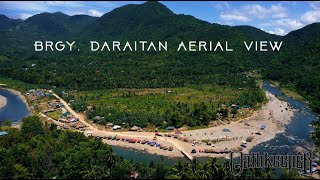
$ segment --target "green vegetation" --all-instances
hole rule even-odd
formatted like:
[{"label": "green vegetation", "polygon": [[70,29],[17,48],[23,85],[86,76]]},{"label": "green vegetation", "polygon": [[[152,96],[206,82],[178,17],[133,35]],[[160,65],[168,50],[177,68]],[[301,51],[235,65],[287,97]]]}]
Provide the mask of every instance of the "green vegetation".
[{"label": "green vegetation", "polygon": [[[262,75],[263,79],[276,81],[303,96],[315,111],[320,112],[320,66],[319,62],[320,36],[320,23],[315,23],[282,37],[271,35],[250,26],[232,27],[204,22],[187,15],[177,15],[158,2],[148,2],[141,5],[128,5],[114,10],[99,18],[84,16],[70,16],[60,13],[42,13],[23,21],[10,19],[2,15],[0,17],[0,83],[9,84],[11,88],[23,91],[40,87],[54,90],[61,95],[64,90],[71,95],[62,97],[68,100],[75,99],[71,106],[78,111],[87,111],[88,117],[102,116],[106,119],[97,123],[103,124],[110,121],[115,123],[128,122],[132,125],[146,126],[152,124],[162,127],[168,125],[201,127],[206,125],[220,114],[224,118],[237,113],[236,109],[224,108],[223,103],[229,108],[232,103],[257,107],[265,100],[262,91],[256,85],[255,80]],[[43,126],[37,117],[29,117],[24,120],[21,130],[1,126],[0,128],[10,131],[9,135],[0,137],[0,179],[15,178],[128,178],[128,173],[135,171],[140,172],[140,178],[151,179],[175,178],[179,179],[194,178],[238,178],[269,178],[274,176],[274,172],[269,169],[248,170],[238,176],[233,176],[229,173],[227,165],[214,159],[202,164],[197,161],[178,163],[172,167],[152,163],[148,166],[125,160],[113,155],[111,147],[102,143],[99,139],[87,138],[80,133],[58,130],[52,125]],[[177,52],[173,49],[167,52],[89,52],[87,41],[92,39],[129,41],[143,39],[151,41],[166,40],[171,47],[180,41],[196,40],[215,41],[228,41],[234,52]],[[81,51],[66,52],[32,52],[34,40],[49,40],[71,39],[76,40]],[[280,52],[247,52],[241,45],[242,41],[267,40],[285,41]],[[317,120],[314,137],[316,145],[320,145],[320,126]],[[283,178],[293,178],[297,174],[285,171]],[[248,75],[254,71],[262,73],[255,76]],[[86,109],[89,105],[93,106],[93,112]]]},{"label": "green vegetation", "polygon": [[[318,112],[320,105],[319,55],[318,51],[319,47],[320,27],[318,23],[312,24],[282,37],[266,33],[256,28],[248,26],[231,27],[208,23],[186,15],[177,15],[160,3],[147,2],[141,5],[128,5],[114,10],[99,18],[95,18],[87,16],[68,16],[62,13],[42,13],[23,21],[11,20],[1,16],[0,20],[4,25],[0,28],[2,41],[0,45],[0,80],[11,81],[24,83],[23,88],[33,85],[50,89],[54,88],[56,92],[67,91],[76,101],[71,105],[78,111],[85,111],[87,106],[91,105],[95,110],[86,114],[91,118],[100,115],[107,119],[98,123],[129,121],[146,127],[149,122],[158,126],[171,125],[180,126],[184,125],[195,126],[205,126],[220,113],[226,118],[229,114],[236,114],[236,110],[229,110],[221,108],[221,104],[230,105],[232,103],[259,106],[264,96],[256,86],[255,80],[261,77],[266,80],[272,80],[277,81],[302,95],[310,104],[313,109]],[[175,47],[178,42],[188,40],[227,41],[235,52],[176,52],[174,48],[169,48],[169,52],[89,52],[87,41],[92,39],[101,40],[108,40],[131,41],[141,39],[146,39],[150,41],[165,40],[169,42],[169,47]],[[32,52],[34,39],[75,39],[81,51],[63,52]],[[257,40],[265,39],[285,42],[280,52],[248,52],[241,46],[242,41]],[[161,91],[168,89],[180,94],[167,96],[157,92],[144,96],[133,94],[136,90],[140,91],[144,89],[157,89]],[[191,89],[195,89],[190,92],[192,96],[189,101],[187,92]],[[216,102],[218,94],[222,100],[220,104]],[[245,89],[243,93],[237,93],[239,88]],[[217,89],[212,92],[206,89]],[[75,89],[78,93],[70,93]],[[207,102],[211,97],[212,103]],[[234,99],[227,99],[230,95]],[[111,93],[121,93],[115,95]]]},{"label": "green vegetation", "polygon": [[53,111],[55,112],[50,112],[46,113],[47,116],[53,119],[58,120],[60,118],[61,114],[61,112],[59,111]]},{"label": "green vegetation", "polygon": [[[320,28],[320,23],[314,23],[316,24],[309,25],[301,29],[294,32],[288,34],[284,39],[289,43],[295,43],[294,35],[304,40],[298,45],[291,44],[287,48],[283,50],[279,56],[273,58],[265,69],[264,73],[265,78],[280,82],[282,86],[288,87],[292,90],[297,92],[303,96],[306,100],[310,102],[310,106],[317,112],[320,113],[320,70],[319,72],[320,64],[319,60],[320,56],[319,50],[320,46],[320,38],[316,34]],[[311,36],[314,39],[310,39]]]},{"label": "green vegetation", "polygon": [[[139,173],[138,179],[231,179],[262,179],[275,177],[275,172],[270,169],[250,169],[245,171],[239,175],[232,175],[229,170],[228,162],[224,162],[213,158],[204,163],[200,163],[196,160],[189,162],[179,162],[173,166],[167,166],[162,163],[141,164],[126,160],[113,154],[111,147],[102,143],[100,139],[88,138],[80,133],[76,132],[61,130],[57,130],[55,125],[43,125],[38,116],[32,116],[24,119],[21,130],[6,127],[5,129],[10,133],[8,135],[0,137],[0,179],[54,179],[129,179],[129,173],[135,171]],[[293,178],[293,172],[290,176],[283,173],[284,178],[289,177]]]},{"label": "green vegetation", "polygon": [[[43,13],[32,17],[24,21],[10,19],[4,16],[0,18],[1,25],[0,62],[0,77],[9,78],[31,84],[44,86],[50,88],[54,86],[63,89],[90,90],[98,90],[122,88],[163,88],[186,87],[190,85],[226,85],[236,88],[245,86],[249,78],[244,77],[243,72],[249,72],[253,70],[261,70],[264,79],[278,81],[285,86],[289,85],[310,102],[313,109],[319,112],[320,103],[319,92],[320,83],[319,66],[319,23],[315,23],[282,37],[269,34],[253,27],[247,26],[232,27],[213,24],[198,20],[191,16],[183,15],[176,15],[160,3],[147,2],[141,5],[128,5],[114,10],[99,18],[95,18],[87,16],[70,16],[60,13]],[[234,52],[176,52],[172,50],[165,52],[123,52],[119,53],[103,52],[89,52],[85,41],[92,39],[100,39],[104,40],[113,39],[129,41],[138,39],[159,40],[167,40],[171,46],[180,41],[194,39],[217,41],[227,40],[234,49]],[[31,51],[34,39],[73,39],[76,37],[82,52],[54,52],[36,53]],[[256,52],[246,52],[240,45],[243,40],[266,40],[284,41],[283,48],[279,53],[273,52],[262,53]]]},{"label": "green vegetation", "polygon": [[40,87],[39,85],[29,84],[19,80],[15,80],[10,78],[6,78],[0,77],[0,84],[7,84],[8,86],[8,88],[14,89],[22,92],[26,92],[26,91],[31,89],[33,88]]},{"label": "green vegetation", "polygon": [[247,104],[253,107],[264,102],[265,100],[263,91],[256,87],[251,87],[236,89],[230,86],[212,86],[206,85],[202,86],[192,86],[180,88],[134,89],[120,89],[93,91],[78,91],[69,93],[67,99],[73,99],[75,103],[70,103],[74,106],[79,107],[78,102],[89,105],[94,109],[86,111],[88,119],[94,119],[95,116],[106,117],[103,119],[99,119],[94,122],[104,124],[109,122],[118,123],[128,123],[132,126],[137,125],[144,127],[148,126],[148,124],[152,124],[161,128],[171,125],[178,127],[185,125],[191,126],[207,126],[211,121],[216,119],[223,105],[227,118],[229,111],[236,115],[236,108],[230,109],[231,104],[236,104],[241,107]]}]

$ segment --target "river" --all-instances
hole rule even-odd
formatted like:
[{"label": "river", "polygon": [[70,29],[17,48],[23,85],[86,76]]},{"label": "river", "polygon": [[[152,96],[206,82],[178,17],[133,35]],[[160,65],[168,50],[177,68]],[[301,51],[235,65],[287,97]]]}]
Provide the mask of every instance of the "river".
[{"label": "river", "polygon": [[[295,148],[298,147],[302,147],[308,149],[313,149],[314,147],[312,140],[309,135],[313,128],[309,124],[313,121],[320,117],[319,115],[313,112],[309,109],[307,104],[301,101],[292,98],[285,95],[277,88],[265,82],[263,88],[267,91],[281,98],[298,111],[294,112],[294,116],[292,120],[288,125],[284,133],[277,134],[275,138],[269,141],[261,143],[254,147],[252,149],[250,152],[267,152],[270,154],[275,155],[286,154],[291,153],[292,154],[296,153]],[[6,106],[0,110],[0,121],[7,120],[11,120],[15,122],[20,121],[24,117],[30,114],[26,106],[20,98],[14,94],[6,90],[0,90],[0,95],[1,95],[7,98],[8,102]],[[133,160],[137,162],[143,163],[158,162],[163,161],[163,163],[167,165],[171,165],[175,164],[178,160],[183,161],[187,160],[184,158],[179,158],[161,157],[157,155],[153,154],[149,154],[144,151],[134,149],[118,147],[113,146],[113,150],[115,154],[121,156],[125,159]],[[209,158],[198,158],[198,160],[203,162]]]},{"label": "river", "polygon": [[[319,116],[310,109],[307,104],[301,101],[292,98],[283,94],[278,88],[271,85],[267,83],[263,83],[263,88],[267,91],[281,98],[298,111],[294,112],[294,116],[291,121],[287,126],[285,132],[277,134],[275,138],[271,140],[257,145],[250,150],[250,152],[266,152],[271,155],[275,155],[296,154],[296,147],[302,147],[306,149],[311,150],[315,147],[310,136],[310,131],[313,131],[313,127],[309,126],[311,122],[316,120]],[[126,159],[131,159],[140,162],[150,162],[151,160],[157,162],[161,159],[159,156],[146,153],[142,151],[133,150],[129,150],[125,148],[114,147],[114,152],[117,154],[122,156]],[[166,164],[170,165],[175,163],[178,160],[187,161],[183,158],[169,158],[165,157],[163,160]],[[203,162],[209,158],[198,158],[199,162]]]},{"label": "river", "polygon": [[311,122],[316,120],[320,116],[312,111],[305,102],[300,101],[292,98],[283,94],[279,89],[267,83],[264,83],[264,89],[277,96],[282,98],[284,101],[288,102],[289,105],[298,110],[294,112],[294,115],[290,123],[288,124],[284,133],[277,134],[275,138],[269,141],[260,144],[252,148],[250,152],[267,152],[274,155],[287,154],[296,154],[296,147],[302,147],[309,150],[313,150],[314,145],[310,136],[310,131],[314,130],[310,125]]},{"label": "river", "polygon": [[7,105],[0,109],[0,122],[2,121],[9,120],[15,123],[17,123],[21,122],[22,119],[27,116],[31,114],[30,113],[26,105],[20,98],[20,97],[7,90],[3,89],[0,89],[0,95],[6,98],[7,98]]}]

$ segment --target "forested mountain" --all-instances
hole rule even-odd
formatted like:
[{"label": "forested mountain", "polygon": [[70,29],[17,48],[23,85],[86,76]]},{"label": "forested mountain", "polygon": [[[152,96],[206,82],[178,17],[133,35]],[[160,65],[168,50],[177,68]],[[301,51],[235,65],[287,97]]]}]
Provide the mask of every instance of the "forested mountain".
[{"label": "forested mountain", "polygon": [[[234,27],[208,23],[187,15],[177,15],[159,2],[147,2],[140,5],[128,5],[115,9],[99,18],[81,15],[69,16],[60,12],[56,13],[42,13],[31,17],[24,21],[14,20],[1,16],[0,21],[6,23],[0,23],[0,76],[10,78],[33,84],[44,84],[69,89],[88,90],[122,88],[146,88],[169,87],[181,87],[192,84],[201,85],[205,84],[224,85],[235,87],[249,87],[253,85],[247,82],[253,82],[246,77],[246,73],[255,70],[261,70],[263,78],[279,81],[290,85],[299,91],[311,101],[313,107],[319,107],[319,89],[320,85],[319,76],[319,40],[320,26],[318,22],[292,32],[285,36],[276,36],[250,26],[238,26]],[[108,41],[117,40],[122,41],[145,40],[150,41],[167,40],[171,46],[168,52],[90,52],[87,40]],[[220,41],[228,41],[229,45],[235,52],[176,52],[174,46],[178,42],[191,40]],[[66,52],[33,52],[33,44],[35,40],[76,40],[81,51]],[[283,41],[281,52],[247,52],[242,43],[253,40]]]},{"label": "forested mountain", "polygon": [[287,35],[282,38],[283,42],[287,44],[286,45],[279,55],[275,56],[269,61],[269,65],[265,66],[264,71],[264,75],[266,79],[270,79],[281,82],[285,85],[294,90],[296,90],[304,96],[311,103],[311,107],[318,112],[320,112],[320,43],[320,23],[313,23],[301,29],[291,32]]},{"label": "forested mountain", "polygon": [[270,34],[262,30],[255,27],[250,26],[246,25],[242,25],[240,26],[235,26],[234,28],[242,32],[251,37],[255,40],[267,41],[278,40],[282,37],[274,34]]},{"label": "forested mountain", "polygon": [[5,29],[9,29],[13,27],[15,27],[19,24],[22,23],[22,20],[17,20],[11,19],[4,15],[0,15],[0,30]]},{"label": "forested mountain", "polygon": [[65,38],[75,34],[82,30],[83,28],[88,26],[89,25],[95,20],[98,18],[94,17],[93,17],[85,15],[81,15],[69,16],[60,12],[55,12],[57,13],[43,13],[35,15],[25,20],[25,22],[27,25],[35,27],[51,36],[56,36]]}]

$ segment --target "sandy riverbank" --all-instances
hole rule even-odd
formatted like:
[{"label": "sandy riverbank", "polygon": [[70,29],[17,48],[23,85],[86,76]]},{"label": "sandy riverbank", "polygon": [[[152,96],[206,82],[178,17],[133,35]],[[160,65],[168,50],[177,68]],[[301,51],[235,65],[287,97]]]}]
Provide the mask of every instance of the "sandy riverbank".
[{"label": "sandy riverbank", "polygon": [[0,95],[0,109],[6,106],[7,102],[7,98],[5,98],[5,97]]},{"label": "sandy riverbank", "polygon": [[[158,137],[156,141],[157,142],[168,147],[173,146],[173,151],[167,151],[159,148],[137,143],[130,143],[123,141],[109,140],[105,139],[104,142],[111,145],[144,150],[152,154],[157,154],[166,156],[179,157],[183,156],[180,151],[183,150],[189,154],[195,148],[197,151],[206,149],[223,150],[226,148],[231,149],[239,147],[243,141],[244,141],[250,136],[254,136],[253,141],[248,143],[248,147],[242,152],[247,152],[254,146],[260,143],[273,139],[276,135],[276,134],[284,131],[286,126],[290,121],[294,110],[291,109],[286,102],[280,100],[270,93],[266,92],[269,101],[259,110],[254,112],[252,116],[243,120],[224,125],[202,129],[183,131],[181,135],[188,138],[190,142],[186,142],[170,137]],[[85,117],[73,111],[66,102],[61,99],[62,102],[68,110],[77,117],[85,124],[89,127],[86,129],[92,131],[94,136],[99,136],[104,137],[112,135],[112,136],[116,135],[120,137],[129,138],[133,138],[152,141],[155,133],[149,132],[120,132],[101,129],[97,128],[94,124],[89,123],[85,121]],[[198,153],[198,152],[192,155],[196,157],[202,156],[221,157],[228,158],[229,154],[218,154]],[[214,147],[206,145],[205,140],[213,141],[218,138],[222,138],[224,137],[228,137],[233,140],[216,142]],[[17,95],[27,104],[26,98],[19,92],[15,90],[9,89],[8,90]],[[223,128],[228,128],[232,132],[222,132]],[[261,125],[266,125],[267,129],[260,130]],[[255,131],[261,131],[262,135],[256,135]],[[193,142],[199,142],[194,146],[192,146]],[[250,126],[244,124],[249,122]]]},{"label": "sandy riverbank", "polygon": [[26,105],[28,109],[29,111],[30,109],[25,96],[19,91],[13,89],[5,88],[5,89],[18,96]]},{"label": "sandy riverbank", "polygon": [[[248,142],[248,146],[242,151],[245,153],[249,151],[254,146],[263,142],[273,139],[277,133],[283,132],[293,116],[294,110],[285,102],[280,100],[267,91],[266,94],[269,100],[267,104],[262,107],[261,110],[254,112],[252,116],[237,122],[233,122],[229,124],[203,129],[183,131],[181,136],[187,137],[190,142],[184,142],[172,137],[158,137],[156,141],[161,144],[174,147],[174,151],[167,151],[154,147],[149,146],[145,144],[133,143],[129,143],[124,141],[108,140],[104,140],[104,142],[111,145],[148,151],[148,153],[174,157],[182,157],[181,150],[183,150],[189,153],[194,149],[198,150],[203,149],[223,150],[226,148],[231,149],[239,147],[243,141],[244,141],[250,136],[254,136],[253,142]],[[92,131],[94,136],[102,136],[116,135],[120,137],[152,140],[154,133],[148,132],[120,132],[104,130],[98,130],[95,126],[91,124],[88,130]],[[229,154],[219,154],[197,153],[191,155],[197,157],[215,157],[220,157],[229,158]],[[234,140],[216,142],[214,147],[209,146],[202,141],[207,140],[212,140],[225,137],[228,137]],[[222,132],[223,128],[228,128],[232,132]],[[266,129],[260,130],[261,125],[267,125]],[[254,134],[257,131],[262,131],[261,135]],[[195,146],[191,146],[193,142],[198,142]],[[244,125],[249,122],[250,126]]]},{"label": "sandy riverbank", "polygon": [[[163,150],[158,147],[137,143],[129,143],[125,141],[120,141],[104,139],[103,142],[111,145],[124,147],[132,149],[144,150],[149,153],[173,157],[183,157],[181,150],[195,157],[218,157],[229,158],[229,154],[221,154],[199,153],[199,150],[210,149],[221,151],[227,149],[234,149],[240,147],[241,143],[246,140],[250,136],[254,136],[253,141],[247,143],[248,146],[243,150],[244,153],[248,152],[254,146],[266,141],[273,139],[277,133],[283,132],[292,119],[295,110],[290,107],[286,102],[280,100],[270,93],[266,91],[266,95],[269,101],[259,110],[254,112],[252,116],[239,121],[224,125],[202,129],[183,131],[180,136],[186,137],[190,140],[186,142],[170,137],[157,137],[156,142],[168,147],[173,145],[173,151]],[[130,131],[124,132],[113,131],[108,129],[99,128],[94,124],[87,122],[85,116],[84,116],[73,111],[65,101],[55,94],[54,95],[63,103],[65,107],[70,113],[81,120],[79,121],[87,126],[85,134],[86,136],[88,131],[92,132],[93,136],[106,137],[115,135],[121,138],[134,138],[136,139],[153,141],[153,137],[155,136],[154,132],[134,132]],[[215,142],[213,147],[206,145],[205,140],[213,141],[220,138],[219,142]],[[224,127],[230,129],[230,132],[223,132]],[[198,153],[191,154],[192,149],[196,149]],[[263,124],[267,127],[263,130],[259,129]],[[254,133],[258,131],[261,131],[261,136]],[[228,141],[222,139],[228,137]],[[193,142],[199,142],[194,145],[193,147]],[[250,125],[245,125],[245,123],[249,123]]]}]

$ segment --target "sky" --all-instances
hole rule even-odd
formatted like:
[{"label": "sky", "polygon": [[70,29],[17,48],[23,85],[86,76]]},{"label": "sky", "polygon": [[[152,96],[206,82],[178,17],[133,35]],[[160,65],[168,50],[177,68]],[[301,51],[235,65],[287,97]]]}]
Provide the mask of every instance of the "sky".
[{"label": "sky", "polygon": [[[289,1],[236,1],[213,1],[209,2],[205,1],[196,2],[188,1],[159,1],[177,14],[182,14],[191,15],[199,19],[214,23],[233,26],[240,25],[250,25],[258,28],[273,34],[284,35],[291,31],[299,29],[309,24],[316,22],[320,22],[320,1],[316,2],[316,1],[309,2],[305,1],[301,2]],[[0,1],[0,13],[14,19],[26,19],[33,15],[44,12],[57,12],[59,11],[69,15],[84,14],[100,17],[104,14],[124,5],[129,4],[140,4],[146,1],[33,1],[35,2],[29,1]]]}]

